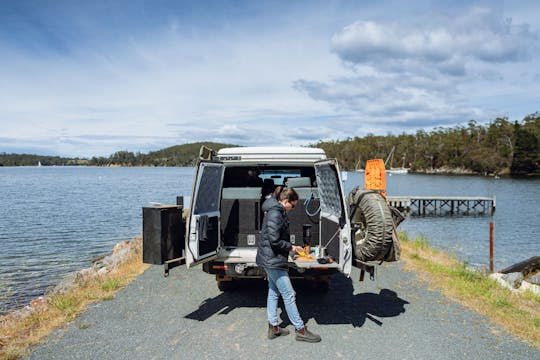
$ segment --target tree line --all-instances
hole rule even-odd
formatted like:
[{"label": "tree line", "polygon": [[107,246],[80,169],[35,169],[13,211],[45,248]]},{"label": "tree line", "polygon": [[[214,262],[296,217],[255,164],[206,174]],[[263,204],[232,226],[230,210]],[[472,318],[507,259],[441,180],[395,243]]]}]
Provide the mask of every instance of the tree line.
[{"label": "tree line", "polygon": [[89,160],[89,165],[104,166],[112,166],[116,165],[123,166],[194,166],[199,156],[199,150],[203,145],[216,151],[222,148],[229,147],[235,147],[235,145],[211,142],[197,142],[169,147],[161,150],[150,152],[146,154],[139,152],[135,153],[127,151],[118,151],[108,157],[94,157]]},{"label": "tree line", "polygon": [[[521,121],[511,122],[505,117],[495,119],[486,125],[482,125],[471,119],[468,124],[451,127],[438,127],[431,131],[418,130],[415,134],[388,135],[384,136],[369,134],[363,137],[356,137],[338,141],[321,141],[310,146],[323,148],[329,157],[337,158],[342,168],[352,170],[358,167],[363,168],[368,159],[380,158],[385,159],[394,148],[393,163],[386,166],[391,167],[407,167],[412,172],[437,172],[491,174],[540,175],[540,113],[536,112],[527,116]],[[108,157],[94,157],[90,159],[70,158],[24,154],[12,154],[0,153],[0,166],[37,165],[39,161],[42,165],[136,166],[193,166],[198,158],[200,146],[204,145],[215,150],[236,145],[210,142],[198,142],[174,146],[146,154],[138,152],[118,151]]]},{"label": "tree line", "polygon": [[362,137],[355,137],[340,141],[318,142],[315,146],[324,149],[329,157],[336,157],[343,168],[351,170],[357,167],[363,168],[368,159],[380,158],[386,159],[394,147],[394,164],[387,164],[387,167],[407,167],[413,172],[437,172],[491,174],[502,175],[506,174],[521,175],[529,174],[540,175],[540,113],[536,112],[527,116],[521,121],[510,122],[507,117],[497,118],[486,125],[481,125],[472,119],[466,126],[438,127],[431,131],[418,130],[415,134],[408,134],[377,136],[372,134]]},{"label": "tree line", "polygon": [[102,166],[194,166],[199,156],[199,151],[202,145],[204,145],[217,151],[218,150],[225,147],[233,147],[237,145],[226,144],[211,142],[198,142],[174,146],[145,154],[138,152],[132,152],[124,150],[118,151],[107,157],[92,157],[91,159],[77,158],[70,158],[55,156],[46,156],[27,154],[14,154],[0,153],[0,166],[35,166],[39,164],[46,166],[69,166],[73,165]]},{"label": "tree line", "polygon": [[88,159],[74,158],[70,158],[55,156],[47,156],[31,154],[16,154],[0,153],[0,166],[35,166],[39,165],[48,166],[69,166],[88,165],[89,161]]}]

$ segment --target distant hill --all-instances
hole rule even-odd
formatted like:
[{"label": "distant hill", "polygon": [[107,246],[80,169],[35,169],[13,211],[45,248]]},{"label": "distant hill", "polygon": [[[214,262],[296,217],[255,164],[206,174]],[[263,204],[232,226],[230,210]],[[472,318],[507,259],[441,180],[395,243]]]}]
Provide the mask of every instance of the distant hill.
[{"label": "distant hill", "polygon": [[36,166],[40,164],[44,166],[64,166],[89,165],[89,159],[71,158],[67,158],[56,156],[46,156],[30,154],[14,154],[0,153],[0,166]]},{"label": "distant hill", "polygon": [[113,165],[128,166],[194,166],[199,156],[199,151],[202,145],[210,148],[216,151],[222,148],[229,147],[237,147],[237,145],[209,142],[197,142],[186,144],[173,146],[146,154],[123,151],[118,151],[107,158],[101,157],[98,158],[94,157],[89,161],[89,165],[109,166]]},{"label": "distant hill", "polygon": [[29,154],[14,154],[0,153],[0,166],[36,166],[40,164],[44,166],[75,166],[79,165],[108,166],[193,166],[198,158],[201,146],[204,145],[216,151],[222,148],[229,147],[237,147],[237,145],[209,142],[198,142],[188,144],[178,145],[145,154],[126,151],[118,151],[108,157],[94,157],[90,159],[72,158],[67,158],[55,156],[45,156]]},{"label": "distant hill", "polygon": [[153,152],[143,156],[144,160],[150,161],[153,165],[160,164],[160,166],[169,166],[173,163],[173,166],[190,166],[195,165],[196,161],[198,158],[200,149],[203,145],[216,151],[228,147],[237,147],[237,145],[219,143],[209,142],[199,142],[197,143],[193,143],[174,146]]}]

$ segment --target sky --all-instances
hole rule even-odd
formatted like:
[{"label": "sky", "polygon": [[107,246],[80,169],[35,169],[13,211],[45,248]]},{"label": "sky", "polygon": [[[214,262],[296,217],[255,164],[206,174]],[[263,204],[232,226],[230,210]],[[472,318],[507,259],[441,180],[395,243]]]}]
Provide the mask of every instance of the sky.
[{"label": "sky", "polygon": [[381,135],[406,133],[467,124],[470,119],[485,125],[499,116],[514,121],[540,110],[540,1],[165,1],[0,0],[0,152],[86,157],[107,156],[120,150],[144,153],[174,145],[206,140],[246,146],[304,145],[371,134]]}]

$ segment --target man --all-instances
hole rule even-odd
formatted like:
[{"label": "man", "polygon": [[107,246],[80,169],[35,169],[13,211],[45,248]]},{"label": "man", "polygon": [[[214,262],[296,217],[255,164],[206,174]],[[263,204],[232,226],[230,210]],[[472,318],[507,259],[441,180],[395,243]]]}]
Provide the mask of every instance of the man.
[{"label": "man", "polygon": [[307,330],[301,318],[296,305],[295,293],[288,274],[288,257],[290,251],[299,252],[304,249],[299,246],[292,245],[289,239],[289,225],[287,213],[295,208],[299,198],[294,189],[278,187],[273,196],[268,198],[263,204],[262,209],[265,213],[262,226],[256,261],[258,265],[266,271],[269,288],[267,302],[267,312],[269,325],[268,332],[268,338],[273,339],[280,336],[289,335],[289,330],[278,327],[278,319],[277,312],[279,295],[282,296],[287,314],[296,331],[296,340],[300,341],[315,342],[321,341],[321,337]]}]

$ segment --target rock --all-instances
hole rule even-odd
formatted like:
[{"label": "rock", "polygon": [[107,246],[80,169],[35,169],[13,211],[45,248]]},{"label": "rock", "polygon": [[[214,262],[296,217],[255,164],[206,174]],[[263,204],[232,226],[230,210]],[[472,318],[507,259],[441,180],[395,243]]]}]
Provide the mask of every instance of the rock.
[{"label": "rock", "polygon": [[92,263],[95,264],[99,262],[106,257],[106,255],[103,255],[99,256],[92,260]]},{"label": "rock", "polygon": [[131,243],[127,240],[125,240],[115,245],[112,251],[113,254],[115,254],[121,250],[127,247]]},{"label": "rock", "polygon": [[42,306],[46,304],[47,302],[43,296],[41,296],[37,298],[32,300],[30,303],[30,306],[33,308],[37,308]]},{"label": "rock", "polygon": [[519,289],[521,293],[522,292],[529,291],[536,295],[540,295],[540,285],[532,284],[527,281],[523,281]]},{"label": "rock", "polygon": [[106,267],[104,267],[102,268],[97,271],[97,275],[100,276],[106,275],[110,270]]},{"label": "rock", "polygon": [[511,287],[509,283],[505,280],[506,276],[505,274],[497,273],[492,273],[494,274],[490,274],[489,277],[490,278],[494,280],[500,285],[513,291],[517,291],[512,287]]},{"label": "rock", "polygon": [[540,272],[538,272],[532,276],[526,278],[526,281],[532,284],[539,285],[540,285]]},{"label": "rock", "polygon": [[520,273],[500,274],[502,273],[494,273],[488,276],[495,280],[502,286],[507,288],[515,293],[529,291],[536,295],[540,295],[540,285],[531,283],[531,282],[524,280],[522,274]]},{"label": "rock", "polygon": [[126,240],[117,244],[114,248],[112,254],[103,257],[96,261],[93,266],[98,269],[105,267],[113,268],[126,261],[137,246],[132,240],[131,242]]},{"label": "rock", "polygon": [[521,285],[522,282],[524,278],[523,274],[520,272],[514,272],[512,273],[504,274],[505,276],[503,279],[512,287],[517,290]]},{"label": "rock", "polygon": [[35,308],[34,308],[29,305],[25,305],[23,309],[21,309],[22,316],[25,317],[29,315],[35,311]]},{"label": "rock", "polygon": [[105,258],[103,258],[103,259],[98,261],[93,264],[93,267],[96,269],[100,269],[107,265],[103,263]]},{"label": "rock", "polygon": [[81,284],[88,280],[93,278],[96,276],[96,272],[98,272],[92,267],[90,268],[85,268],[81,270],[79,270],[76,274],[76,280],[75,278],[76,283]]},{"label": "rock", "polygon": [[49,288],[45,291],[45,295],[48,296],[64,293],[73,288],[77,279],[77,278],[76,274],[70,274],[66,276],[65,276],[61,282],[54,286]]}]

